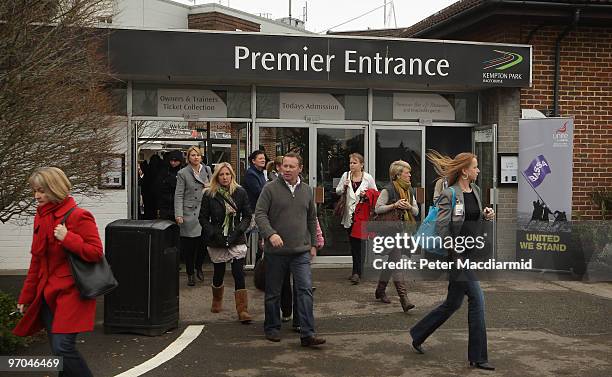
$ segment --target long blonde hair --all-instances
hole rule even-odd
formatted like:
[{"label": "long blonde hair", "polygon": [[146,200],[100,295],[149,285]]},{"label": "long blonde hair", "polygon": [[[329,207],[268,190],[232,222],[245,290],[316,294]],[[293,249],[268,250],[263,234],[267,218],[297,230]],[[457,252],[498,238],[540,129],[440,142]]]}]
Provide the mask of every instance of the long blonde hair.
[{"label": "long blonde hair", "polygon": [[51,202],[58,203],[65,199],[70,193],[72,186],[69,180],[63,171],[56,167],[45,167],[35,170],[29,179],[29,184],[33,189],[42,188]]},{"label": "long blonde hair", "polygon": [[462,169],[466,169],[469,168],[473,160],[477,158],[475,154],[467,152],[460,153],[453,158],[445,156],[434,150],[429,150],[426,155],[428,160],[432,163],[436,172],[440,178],[447,177],[448,185],[451,186],[455,184],[462,173]]},{"label": "long blonde hair", "polygon": [[218,191],[221,186],[218,181],[218,177],[220,172],[223,168],[227,168],[229,171],[232,178],[229,187],[229,191],[230,195],[234,195],[233,194],[239,186],[236,180],[236,176],[231,164],[225,162],[221,162],[215,166],[214,172],[212,176],[209,188],[205,190],[205,193],[212,197],[214,197]]}]

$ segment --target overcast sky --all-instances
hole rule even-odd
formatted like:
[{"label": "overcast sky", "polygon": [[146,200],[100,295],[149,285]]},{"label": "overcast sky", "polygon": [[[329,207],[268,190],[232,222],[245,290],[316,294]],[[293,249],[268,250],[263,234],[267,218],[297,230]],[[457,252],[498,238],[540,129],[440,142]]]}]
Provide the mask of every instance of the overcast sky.
[{"label": "overcast sky", "polygon": [[[292,17],[302,19],[303,9],[308,2],[308,18],[306,24],[307,31],[321,32],[333,27],[333,31],[372,29],[380,29],[385,27],[383,5],[385,0],[292,0]],[[425,1],[409,0],[401,0],[394,3],[395,15],[397,22],[397,27],[404,27],[409,26],[456,2],[458,0],[429,0]],[[267,13],[274,19],[285,17],[289,15],[289,0],[224,0],[218,1],[196,0],[198,4],[215,2],[256,15]],[[374,12],[340,26],[336,26],[370,11]],[[387,27],[396,27],[392,13]],[[192,0],[176,0],[183,3],[194,4]],[[389,13],[389,4],[386,12]]]}]

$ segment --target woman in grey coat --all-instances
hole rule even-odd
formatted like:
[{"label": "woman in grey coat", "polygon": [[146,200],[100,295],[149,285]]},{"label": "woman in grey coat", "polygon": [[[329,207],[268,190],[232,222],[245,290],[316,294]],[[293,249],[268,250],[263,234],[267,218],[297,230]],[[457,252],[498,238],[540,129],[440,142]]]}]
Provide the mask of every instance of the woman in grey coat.
[{"label": "woman in grey coat", "polygon": [[208,187],[210,183],[211,171],[209,167],[201,164],[202,156],[200,149],[196,146],[191,146],[187,152],[187,166],[180,170],[177,174],[177,181],[174,204],[176,221],[180,228],[180,248],[185,261],[188,278],[188,286],[195,286],[194,269],[199,280],[203,282],[203,275],[202,268],[204,247],[205,247],[202,237],[202,229],[198,218],[204,189]]},{"label": "woman in grey coat", "polygon": [[[477,157],[471,153],[460,153],[453,159],[432,150],[427,155],[439,175],[447,178],[449,187],[440,194],[436,224],[437,235],[443,239],[448,236],[455,237],[477,237],[482,235],[482,220],[494,220],[495,213],[490,207],[482,207],[480,189],[474,183],[479,173]],[[484,295],[473,269],[450,268],[448,290],[446,300],[411,328],[412,346],[419,353],[425,353],[421,345],[434,331],[447,321],[462,304],[464,296],[468,295],[468,359],[472,367],[487,370],[495,370],[488,362],[487,341],[484,306]],[[464,250],[452,249],[447,250],[452,262],[467,259],[479,249],[475,246]]]}]

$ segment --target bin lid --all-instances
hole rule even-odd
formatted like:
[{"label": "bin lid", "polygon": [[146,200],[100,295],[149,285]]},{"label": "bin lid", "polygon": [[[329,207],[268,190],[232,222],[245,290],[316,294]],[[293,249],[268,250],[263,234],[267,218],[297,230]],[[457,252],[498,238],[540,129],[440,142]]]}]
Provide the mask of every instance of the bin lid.
[{"label": "bin lid", "polygon": [[111,229],[115,229],[119,228],[159,230],[164,230],[170,227],[174,226],[179,227],[176,223],[169,220],[142,220],[122,219],[113,221],[106,226],[105,230]]}]

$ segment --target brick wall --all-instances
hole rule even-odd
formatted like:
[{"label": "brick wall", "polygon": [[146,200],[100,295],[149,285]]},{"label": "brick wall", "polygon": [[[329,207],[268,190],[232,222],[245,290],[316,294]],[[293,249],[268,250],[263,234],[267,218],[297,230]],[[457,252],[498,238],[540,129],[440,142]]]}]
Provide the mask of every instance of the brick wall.
[{"label": "brick wall", "polygon": [[[561,46],[561,55],[559,97],[559,112],[561,116],[573,116],[575,120],[574,143],[573,195],[572,199],[574,218],[581,218],[586,220],[601,219],[601,212],[591,201],[589,194],[597,190],[611,190],[612,184],[612,27],[588,27],[579,25],[563,39]],[[533,87],[522,89],[520,95],[520,108],[535,109],[551,114],[553,107],[554,68],[555,41],[566,25],[544,25],[539,27],[538,23],[523,19],[506,17],[502,19],[490,19],[467,30],[447,37],[451,39],[506,43],[527,43],[531,33],[529,44],[533,44]],[[503,141],[500,127],[500,152],[516,152],[515,148]],[[520,117],[520,112],[516,108],[516,114],[511,116]],[[486,106],[483,102],[483,116],[486,111]]]},{"label": "brick wall", "polygon": [[216,12],[206,12],[208,13],[192,14],[188,14],[188,28],[191,29],[210,30],[233,31],[237,30],[253,32],[260,32],[260,25],[256,23],[236,17]]}]

